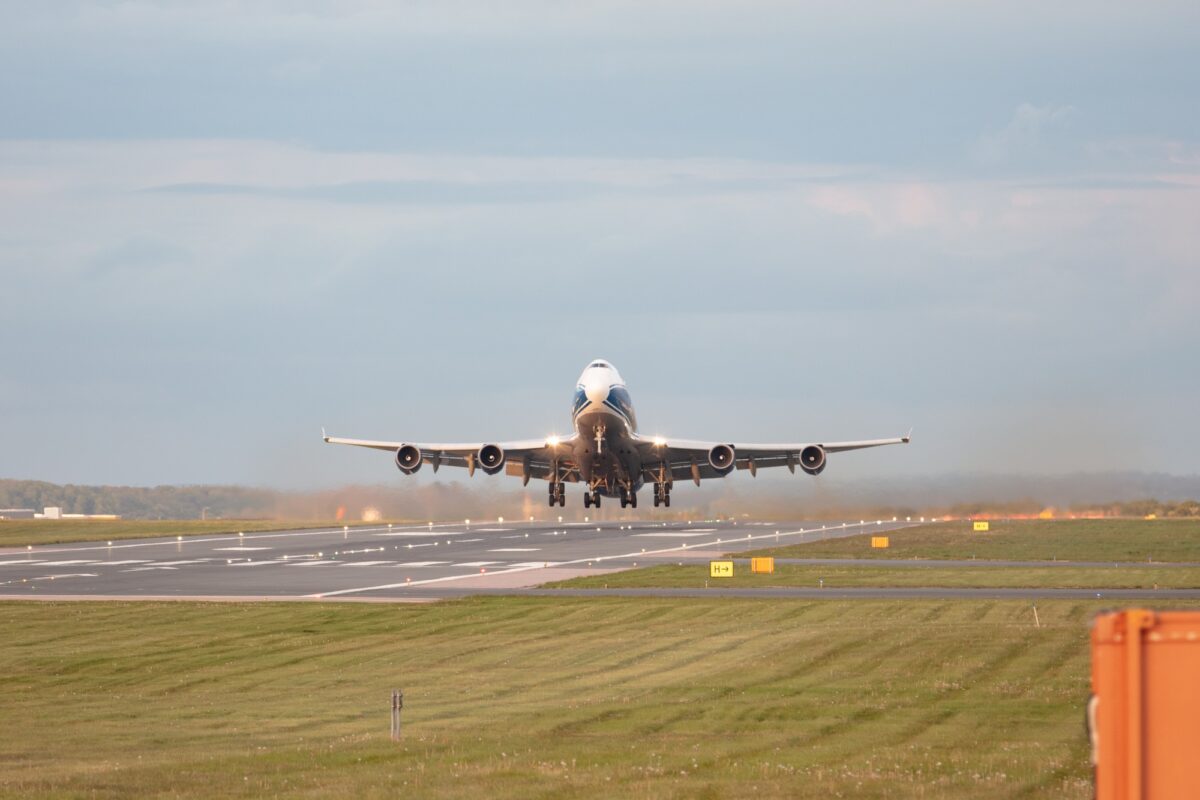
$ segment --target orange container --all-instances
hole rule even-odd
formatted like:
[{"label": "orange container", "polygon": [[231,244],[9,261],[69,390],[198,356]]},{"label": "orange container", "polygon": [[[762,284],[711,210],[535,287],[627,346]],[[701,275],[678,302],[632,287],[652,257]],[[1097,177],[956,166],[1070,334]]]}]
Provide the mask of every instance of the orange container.
[{"label": "orange container", "polygon": [[1087,710],[1096,780],[1096,800],[1162,800],[1180,798],[1200,798],[1200,611],[1155,612],[1139,608],[1097,615],[1091,630],[1093,696]]}]

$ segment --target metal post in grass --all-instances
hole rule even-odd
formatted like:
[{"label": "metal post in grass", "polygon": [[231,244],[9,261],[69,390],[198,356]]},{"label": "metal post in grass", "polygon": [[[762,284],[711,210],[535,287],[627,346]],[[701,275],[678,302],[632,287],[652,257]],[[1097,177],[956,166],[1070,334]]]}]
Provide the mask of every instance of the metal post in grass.
[{"label": "metal post in grass", "polygon": [[395,688],[392,692],[391,719],[391,739],[397,742],[400,738],[401,730],[401,710],[403,706],[403,691]]}]

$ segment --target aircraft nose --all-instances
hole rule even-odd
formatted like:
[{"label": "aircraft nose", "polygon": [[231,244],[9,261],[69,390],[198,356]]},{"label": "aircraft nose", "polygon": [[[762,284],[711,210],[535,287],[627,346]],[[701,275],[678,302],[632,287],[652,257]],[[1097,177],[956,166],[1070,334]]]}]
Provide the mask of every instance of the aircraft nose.
[{"label": "aircraft nose", "polygon": [[592,378],[586,382],[584,388],[588,400],[594,403],[601,403],[607,398],[610,386],[608,380]]}]

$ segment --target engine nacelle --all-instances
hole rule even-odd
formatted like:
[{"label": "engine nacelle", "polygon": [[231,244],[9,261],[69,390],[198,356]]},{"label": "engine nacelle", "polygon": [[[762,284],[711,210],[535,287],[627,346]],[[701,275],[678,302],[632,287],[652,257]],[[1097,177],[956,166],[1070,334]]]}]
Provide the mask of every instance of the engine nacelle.
[{"label": "engine nacelle", "polygon": [[399,470],[406,475],[410,475],[416,473],[420,468],[422,464],[422,458],[420,449],[415,446],[406,443],[397,449],[395,458],[395,462]]},{"label": "engine nacelle", "polygon": [[819,475],[825,468],[827,462],[825,450],[818,445],[809,445],[802,450],[800,454],[800,464],[803,471],[810,475]]},{"label": "engine nacelle", "polygon": [[708,455],[708,462],[719,475],[723,475],[727,474],[734,469],[735,463],[735,452],[732,446],[724,444],[719,444],[711,448]]},{"label": "engine nacelle", "polygon": [[484,472],[489,475],[493,475],[499,472],[503,469],[505,461],[505,454],[502,448],[494,444],[485,444],[479,450],[477,454],[477,463]]}]

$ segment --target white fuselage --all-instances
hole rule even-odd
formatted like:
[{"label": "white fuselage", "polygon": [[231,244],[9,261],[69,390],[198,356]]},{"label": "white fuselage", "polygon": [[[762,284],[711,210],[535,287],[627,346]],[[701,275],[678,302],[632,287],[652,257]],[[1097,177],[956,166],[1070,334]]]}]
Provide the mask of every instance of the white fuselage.
[{"label": "white fuselage", "polygon": [[607,493],[613,490],[619,475],[631,481],[635,487],[642,483],[639,457],[635,448],[623,444],[636,436],[637,428],[636,414],[624,382],[615,367],[603,360],[595,360],[580,375],[575,394],[572,414],[573,424],[578,436],[575,447],[583,478],[587,480],[606,478],[600,491]]}]

